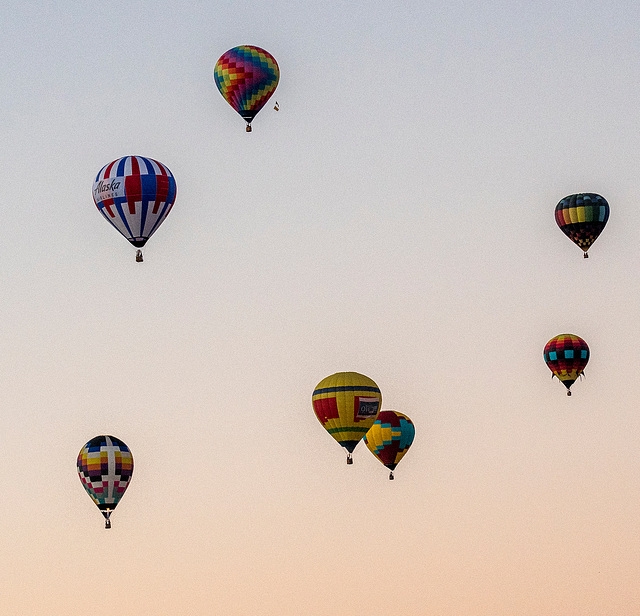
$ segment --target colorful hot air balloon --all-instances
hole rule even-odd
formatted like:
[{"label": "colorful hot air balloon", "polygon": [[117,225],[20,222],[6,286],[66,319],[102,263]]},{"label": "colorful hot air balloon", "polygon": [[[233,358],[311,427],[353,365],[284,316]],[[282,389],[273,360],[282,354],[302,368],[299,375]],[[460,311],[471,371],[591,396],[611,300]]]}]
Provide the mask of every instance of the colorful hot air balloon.
[{"label": "colorful hot air balloon", "polygon": [[394,480],[393,471],[408,450],[414,440],[415,430],[413,422],[404,414],[391,410],[380,411],[376,420],[364,437],[364,441],[368,448],[380,462],[390,470],[389,479]]},{"label": "colorful hot air balloon", "polygon": [[242,45],[231,49],[221,56],[214,67],[214,80],[223,97],[246,122],[246,131],[251,133],[251,122],[275,91],[279,81],[279,67],[274,57],[265,50],[255,46],[247,45]]},{"label": "colorful hot air balloon", "polygon": [[382,400],[381,392],[373,380],[361,374],[354,372],[339,372],[323,379],[316,387],[312,396],[312,402],[315,413],[319,421],[334,439],[347,450],[347,463],[352,464],[352,452],[365,434],[373,424],[379,412]]},{"label": "colorful hot air balloon", "polygon": [[112,436],[102,435],[94,438],[84,445],[77,458],[77,468],[79,476],[84,488],[105,517],[105,528],[111,528],[110,515],[121,499],[131,480],[133,471],[133,457],[128,447],[120,440]]},{"label": "colorful hot air balloon", "polygon": [[555,218],[558,225],[565,234],[584,251],[584,257],[588,258],[587,251],[603,230],[609,218],[609,206],[607,202],[602,196],[592,193],[583,193],[568,196],[562,199],[555,208]]},{"label": "colorful hot air balloon", "polygon": [[581,338],[572,334],[561,334],[551,339],[546,345],[544,351],[544,359],[553,374],[564,384],[567,389],[567,396],[571,395],[570,387],[583,373],[585,367],[588,362],[590,354],[588,344]]},{"label": "colorful hot air balloon", "polygon": [[172,174],[166,166],[152,159],[136,156],[127,156],[116,160],[103,167],[96,177],[93,187],[93,195],[96,206],[103,215],[137,250],[136,260],[142,262],[142,248],[171,211],[176,197],[176,183]]}]

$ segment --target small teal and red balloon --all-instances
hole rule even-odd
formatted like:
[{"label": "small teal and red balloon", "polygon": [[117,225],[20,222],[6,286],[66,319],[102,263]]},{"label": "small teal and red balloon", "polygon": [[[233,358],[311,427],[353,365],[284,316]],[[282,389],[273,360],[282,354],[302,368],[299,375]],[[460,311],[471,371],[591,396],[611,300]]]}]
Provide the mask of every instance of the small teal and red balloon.
[{"label": "small teal and red balloon", "polygon": [[242,45],[233,48],[222,55],[217,62],[214,69],[214,80],[220,92],[224,98],[239,115],[245,120],[247,132],[251,132],[251,122],[273,94],[279,82],[279,67],[274,57],[268,52],[260,47],[249,45]]},{"label": "small teal and red balloon", "polygon": [[404,414],[391,410],[380,411],[375,422],[364,436],[364,440],[367,447],[382,464],[390,470],[389,479],[394,479],[393,471],[406,453],[414,440],[415,430],[413,422]]},{"label": "small teal and red balloon", "polygon": [[555,211],[555,219],[561,230],[577,245],[584,251],[584,258],[588,257],[588,250],[603,230],[609,218],[609,205],[603,197],[594,193],[582,193],[568,196],[562,199],[557,205]]},{"label": "small teal and red balloon", "polygon": [[567,396],[571,395],[570,388],[577,378],[582,375],[590,357],[590,352],[587,344],[581,337],[571,334],[561,334],[551,339],[546,345],[544,351],[544,358],[547,365],[552,372],[552,376],[556,376],[567,388]]}]

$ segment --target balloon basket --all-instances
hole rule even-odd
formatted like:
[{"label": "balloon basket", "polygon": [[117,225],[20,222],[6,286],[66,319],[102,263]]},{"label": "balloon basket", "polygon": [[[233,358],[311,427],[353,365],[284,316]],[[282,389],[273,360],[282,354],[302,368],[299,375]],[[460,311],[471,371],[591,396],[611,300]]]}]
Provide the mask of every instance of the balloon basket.
[{"label": "balloon basket", "polygon": [[589,258],[589,256],[587,252],[584,253],[584,258],[587,259],[585,258]]},{"label": "balloon basket", "polygon": [[389,475],[389,480],[394,480],[394,475],[392,471],[391,471]]},{"label": "balloon basket", "polygon": [[136,253],[136,262],[140,263],[143,262],[143,255],[142,250],[138,249]]},{"label": "balloon basket", "polygon": [[246,129],[246,131],[247,133],[252,132],[252,128],[250,124],[247,124]]},{"label": "balloon basket", "polygon": [[347,458],[347,465],[352,465],[353,463],[353,459],[351,453],[348,453]]},{"label": "balloon basket", "polygon": [[571,396],[572,394],[572,393],[569,389],[567,392],[567,396]]}]

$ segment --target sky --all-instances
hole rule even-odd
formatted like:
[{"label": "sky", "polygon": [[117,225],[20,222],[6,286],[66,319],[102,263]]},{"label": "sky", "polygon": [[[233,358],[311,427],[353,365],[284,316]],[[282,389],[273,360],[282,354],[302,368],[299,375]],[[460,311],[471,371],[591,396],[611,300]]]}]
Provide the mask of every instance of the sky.
[{"label": "sky", "polygon": [[[632,616],[640,613],[639,349],[638,218],[640,135],[636,129],[640,79],[637,2],[290,2],[28,2],[7,0],[0,7],[4,33],[0,41],[0,203],[0,612],[5,616],[146,615],[305,616],[400,614],[414,616]],[[387,470],[360,444],[349,467],[340,446],[322,429],[311,408],[311,393],[324,376],[354,370],[376,380],[384,406],[410,416],[417,436],[390,483]],[[136,264],[133,247],[102,219],[92,200],[92,181],[105,163],[131,154],[153,157],[168,166],[178,183],[175,206]],[[240,44],[260,45],[275,56],[282,74],[273,102],[259,112],[250,135],[213,83],[213,65],[226,50]],[[110,531],[76,476],[76,457],[83,444],[98,434],[112,434],[129,445],[136,463],[132,482],[114,514]],[[611,220],[586,259],[554,224],[557,201],[575,192],[599,192],[611,205]],[[569,398],[541,356],[546,342],[559,333],[574,333],[588,341],[592,358]]]}]

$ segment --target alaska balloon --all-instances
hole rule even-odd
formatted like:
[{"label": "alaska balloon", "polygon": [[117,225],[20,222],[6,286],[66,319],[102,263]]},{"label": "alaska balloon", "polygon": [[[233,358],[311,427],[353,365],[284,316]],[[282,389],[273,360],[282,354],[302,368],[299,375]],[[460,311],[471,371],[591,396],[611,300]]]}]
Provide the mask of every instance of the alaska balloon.
[{"label": "alaska balloon", "polygon": [[552,379],[554,375],[564,384],[567,389],[567,395],[571,397],[571,392],[570,388],[580,375],[582,375],[589,359],[590,353],[587,343],[581,337],[571,334],[561,334],[551,339],[546,345],[544,351],[544,358],[547,365],[552,373]]},{"label": "alaska balloon", "polygon": [[274,57],[262,48],[250,45],[243,45],[232,48],[222,55],[217,62],[214,69],[214,80],[221,94],[229,104],[246,121],[246,131],[251,133],[251,122],[273,94],[278,84],[280,75],[278,65]]},{"label": "alaska balloon", "polygon": [[347,451],[347,464],[352,464],[352,453],[357,445],[376,420],[381,406],[382,398],[380,390],[374,381],[367,376],[354,372],[340,372],[324,378],[316,387],[312,396],[312,405],[317,418],[330,435]]},{"label": "alaska balloon", "polygon": [[105,518],[105,528],[111,528],[110,515],[119,503],[131,480],[133,472],[133,458],[131,452],[125,443],[115,437],[107,435],[101,435],[93,438],[81,449],[77,459],[77,471],[84,488]]},{"label": "alaska balloon", "polygon": [[570,195],[564,198],[558,203],[555,209],[555,219],[560,229],[577,245],[584,251],[584,258],[588,258],[588,250],[603,230],[609,218],[609,205],[603,197],[594,193],[582,193]]},{"label": "alaska balloon", "polygon": [[404,456],[413,442],[415,434],[415,428],[413,422],[404,414],[391,410],[385,410],[380,412],[374,423],[364,437],[364,441],[367,447],[380,462],[390,470],[389,479],[394,480],[393,471]]},{"label": "alaska balloon", "polygon": [[176,182],[170,170],[163,164],[152,159],[139,156],[126,156],[104,166],[97,175],[93,185],[93,198],[98,209],[107,221],[137,249],[136,261],[143,262],[142,248],[166,218],[171,210],[176,199]]}]

